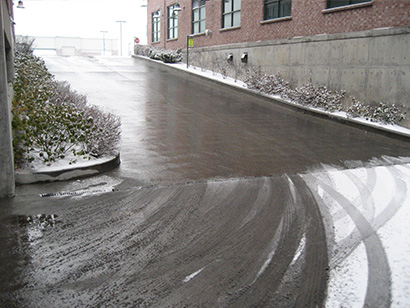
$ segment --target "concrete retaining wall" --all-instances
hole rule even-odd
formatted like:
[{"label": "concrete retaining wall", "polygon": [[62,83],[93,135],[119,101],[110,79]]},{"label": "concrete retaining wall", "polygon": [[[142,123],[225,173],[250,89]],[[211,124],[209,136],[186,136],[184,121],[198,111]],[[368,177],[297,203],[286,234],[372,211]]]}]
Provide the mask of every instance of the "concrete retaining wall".
[{"label": "concrete retaining wall", "polygon": [[410,26],[401,28],[386,28],[359,32],[303,37],[295,37],[290,39],[249,43],[234,44],[210,47],[195,48],[190,51],[195,59],[201,58],[201,62],[211,67],[213,62],[226,59],[228,53],[233,53],[233,64],[237,66],[243,66],[240,60],[241,56],[244,52],[248,52],[248,66],[260,66],[269,73],[279,73],[295,87],[303,85],[310,79],[315,83],[323,84],[333,90],[346,90],[347,94],[355,97],[364,102],[379,102],[403,104],[410,108]]},{"label": "concrete retaining wall", "polygon": [[11,3],[10,1],[0,0],[0,199],[14,195],[14,168],[12,144],[11,117],[11,110],[12,90],[11,83],[13,80],[13,49],[14,43],[13,34],[13,30],[10,16],[12,11]]}]

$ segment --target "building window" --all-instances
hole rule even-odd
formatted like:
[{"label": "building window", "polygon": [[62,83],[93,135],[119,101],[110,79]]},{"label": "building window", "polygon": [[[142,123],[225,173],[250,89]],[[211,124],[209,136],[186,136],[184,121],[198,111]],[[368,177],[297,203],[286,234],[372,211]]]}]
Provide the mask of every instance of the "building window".
[{"label": "building window", "polygon": [[178,38],[178,12],[174,10],[176,6],[177,5],[172,5],[167,8],[168,16],[168,39],[174,39]]},{"label": "building window", "polygon": [[327,0],[327,7],[328,9],[338,7],[350,5],[362,3],[369,2],[371,2],[371,0]]},{"label": "building window", "polygon": [[160,12],[159,10],[153,13],[152,14],[152,42],[159,42],[160,40]]},{"label": "building window", "polygon": [[278,18],[286,17],[291,16],[291,0],[265,0],[264,5],[264,20],[268,20]]},{"label": "building window", "polygon": [[223,3],[223,28],[235,27],[240,26],[241,18],[241,0],[224,0]]},{"label": "building window", "polygon": [[192,5],[192,33],[194,34],[203,33],[206,31],[205,30],[206,7],[205,6],[206,0],[193,0]]}]

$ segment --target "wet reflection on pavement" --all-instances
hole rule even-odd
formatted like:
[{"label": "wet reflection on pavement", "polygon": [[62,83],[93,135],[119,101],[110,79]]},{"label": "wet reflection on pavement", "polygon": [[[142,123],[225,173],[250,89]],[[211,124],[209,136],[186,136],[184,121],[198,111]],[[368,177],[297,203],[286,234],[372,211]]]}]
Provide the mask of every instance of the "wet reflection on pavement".
[{"label": "wet reflection on pavement", "polygon": [[[245,93],[141,59],[109,58],[48,57],[46,63],[59,80],[68,80],[77,91],[88,95],[89,102],[106,108],[121,117],[123,132],[120,167],[105,174],[75,181],[20,186],[14,199],[5,200],[0,208],[0,307],[325,307],[327,296],[334,308],[348,297],[369,307],[387,307],[395,300],[408,297],[395,281],[406,281],[406,260],[399,266],[388,258],[394,252],[383,241],[387,234],[392,238],[397,235],[381,228],[409,215],[406,211],[410,186],[409,161],[398,157],[410,154],[408,143],[298,112]],[[351,255],[358,266],[353,270],[343,264],[352,263]],[[397,234],[410,239],[409,231],[398,230]],[[405,242],[401,247],[403,256],[410,248]]]},{"label": "wet reflection on pavement", "polygon": [[141,59],[113,59],[63,58],[53,57],[45,59],[49,68],[58,79],[69,80],[75,89],[87,95],[90,103],[105,107],[121,116],[123,125],[122,165],[117,175],[135,178],[143,182],[168,182],[203,179],[217,177],[258,176],[300,172],[325,164],[341,165],[344,160],[366,160],[383,155],[405,156],[409,153],[410,145],[393,139],[331,121],[303,114],[239,91]]}]

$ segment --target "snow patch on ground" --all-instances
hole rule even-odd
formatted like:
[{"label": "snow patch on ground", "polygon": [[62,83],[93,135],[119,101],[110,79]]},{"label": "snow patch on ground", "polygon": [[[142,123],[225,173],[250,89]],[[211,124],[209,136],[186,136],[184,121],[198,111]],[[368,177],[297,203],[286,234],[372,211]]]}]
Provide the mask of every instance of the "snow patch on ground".
[{"label": "snow patch on ground", "polygon": [[190,275],[189,275],[186,277],[185,278],[183,281],[185,283],[189,282],[191,280],[196,276],[203,271],[204,268],[201,268],[201,269],[195,272]]},{"label": "snow patch on ground", "polygon": [[391,307],[395,308],[404,307],[410,307],[410,226],[409,222],[410,218],[410,165],[400,166],[399,170],[406,169],[406,173],[403,172],[403,177],[400,179],[405,181],[407,188],[406,199],[394,217],[383,226],[378,232],[380,238],[386,251],[390,266],[392,278],[392,302]]},{"label": "snow patch on ground", "polygon": [[64,171],[81,168],[87,167],[91,167],[97,165],[103,164],[112,160],[116,156],[105,156],[97,158],[90,156],[75,156],[72,154],[67,154],[64,159],[60,159],[56,161],[51,163],[42,161],[41,159],[36,159],[30,163],[24,168],[21,170],[29,170],[33,172],[40,173],[47,172]]},{"label": "snow patch on ground", "polygon": [[330,308],[359,308],[363,307],[366,293],[368,272],[366,252],[364,244],[360,244],[353,253],[334,269],[330,271],[329,279],[328,294],[325,307]]},{"label": "snow patch on ground", "polygon": [[[375,187],[372,193],[372,196],[375,203],[375,218],[387,207],[394,196],[395,190],[394,183],[395,183],[391,173],[388,170],[388,168],[377,167],[375,168],[376,174],[377,179]],[[409,184],[408,187],[410,188]]]},{"label": "snow patch on ground", "polygon": [[[388,260],[391,276],[392,307],[410,307],[410,165],[407,158],[385,158],[383,162],[395,162],[395,164],[384,166],[373,166],[374,162],[363,168],[340,170],[327,166],[320,170],[304,176],[306,182],[320,200],[327,208],[333,222],[335,247],[329,254],[329,259],[342,256],[342,260],[336,263],[330,271],[326,307],[362,307],[365,299],[368,277],[368,268],[367,253],[362,239],[352,236],[356,228],[355,224],[342,208],[336,199],[334,193],[328,193],[323,185],[331,186],[333,190],[342,195],[364,216],[380,238]],[[352,252],[347,251],[343,254],[341,243],[347,242],[351,242],[349,247],[353,248]]]},{"label": "snow patch on ground", "polygon": [[303,250],[304,252],[306,241],[306,235],[304,232],[303,236],[300,241],[299,245],[297,249],[294,257],[290,265],[291,266],[293,266],[297,261],[302,254]]}]

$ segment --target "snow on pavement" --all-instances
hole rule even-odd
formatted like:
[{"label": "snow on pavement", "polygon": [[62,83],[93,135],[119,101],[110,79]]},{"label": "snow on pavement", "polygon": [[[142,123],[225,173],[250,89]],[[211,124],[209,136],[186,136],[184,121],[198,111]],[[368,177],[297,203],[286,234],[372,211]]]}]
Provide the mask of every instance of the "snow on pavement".
[{"label": "snow on pavement", "polygon": [[[365,246],[365,239],[375,234],[380,240],[387,258],[390,272],[391,290],[386,290],[390,295],[391,307],[405,307],[410,306],[410,216],[410,165],[407,158],[395,159],[385,157],[385,162],[391,164],[383,166],[369,166],[345,170],[339,170],[329,166],[324,166],[323,170],[304,175],[304,179],[313,192],[322,208],[322,212],[325,222],[328,215],[330,225],[328,232],[329,242],[334,244],[329,246],[330,272],[326,307],[363,307],[369,290],[369,252]],[[353,207],[355,207],[371,226],[374,231],[364,239],[357,230],[358,225],[354,221],[355,217],[349,216],[341,204],[338,194],[343,195]]]}]

